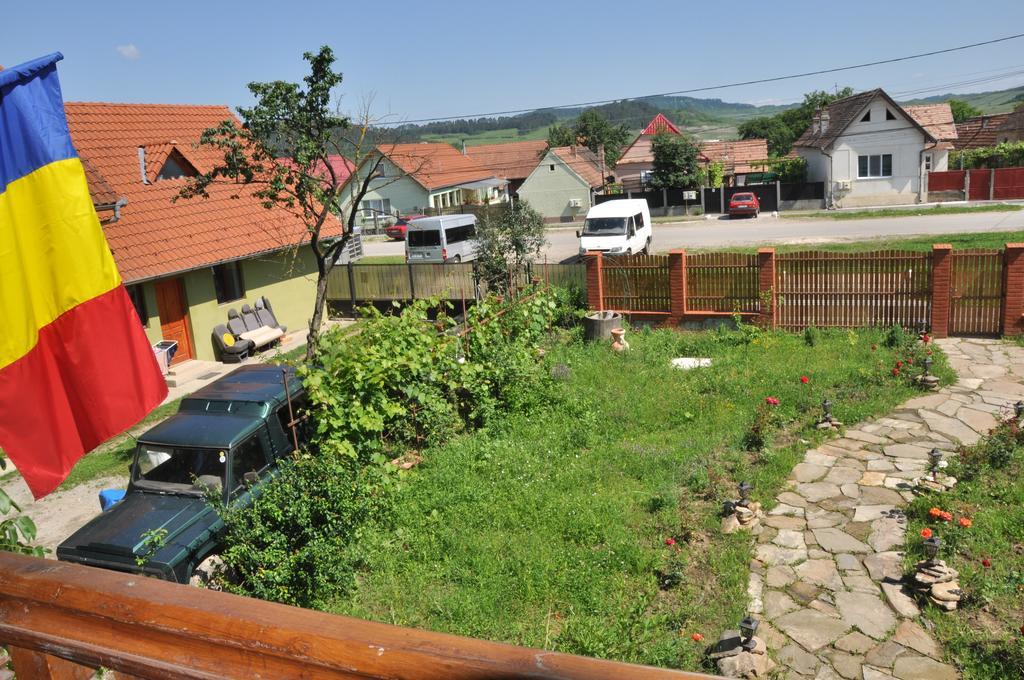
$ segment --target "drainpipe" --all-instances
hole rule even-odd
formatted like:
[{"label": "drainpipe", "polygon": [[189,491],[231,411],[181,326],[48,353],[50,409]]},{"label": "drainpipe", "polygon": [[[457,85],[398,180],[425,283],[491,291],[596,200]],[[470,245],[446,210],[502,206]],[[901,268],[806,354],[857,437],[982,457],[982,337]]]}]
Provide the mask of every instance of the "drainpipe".
[{"label": "drainpipe", "polygon": [[145,147],[139,146],[137,150],[138,154],[139,166],[141,180],[143,184],[148,184],[150,183],[147,176],[146,170]]},{"label": "drainpipe", "polygon": [[[918,202],[921,203],[927,202],[927,198],[926,183],[927,181],[923,163],[923,157],[926,152],[934,150],[938,145],[938,140],[929,146],[924,146],[919,153],[919,183]],[[934,166],[935,159],[933,155],[933,168]]]},{"label": "drainpipe", "polygon": [[822,155],[828,159],[827,167],[826,180],[827,191],[826,196],[826,209],[831,210],[835,209],[834,192],[834,188],[832,179],[833,175],[833,159],[831,155],[825,152],[824,147],[821,150]]},{"label": "drainpipe", "polygon": [[112,209],[114,214],[110,217],[100,220],[101,224],[112,224],[118,221],[120,218],[121,209],[128,204],[128,200],[125,198],[120,198],[113,204],[108,204],[96,206],[96,211]]}]

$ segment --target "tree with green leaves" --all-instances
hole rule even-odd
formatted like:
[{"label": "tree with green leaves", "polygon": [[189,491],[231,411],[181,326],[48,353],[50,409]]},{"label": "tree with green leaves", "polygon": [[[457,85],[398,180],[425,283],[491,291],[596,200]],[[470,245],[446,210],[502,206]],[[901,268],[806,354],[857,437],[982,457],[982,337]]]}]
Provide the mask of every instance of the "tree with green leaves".
[{"label": "tree with green leaves", "polygon": [[[328,276],[352,236],[360,203],[377,176],[385,155],[377,151],[379,127],[373,125],[368,103],[356,122],[340,112],[334,92],[342,84],[343,74],[332,69],[335,61],[333,50],[324,45],[317,53],[303,53],[311,69],[301,84],[282,81],[254,82],[248,86],[257,103],[236,109],[242,125],[233,118],[203,132],[199,143],[224,153],[222,161],[209,171],[190,178],[178,197],[187,198],[207,196],[211,185],[228,184],[245,186],[267,209],[282,209],[299,216],[307,227],[301,245],[307,244],[315,258],[317,269],[316,297],[309,323],[306,357],[308,361],[315,355],[324,313]],[[329,158],[344,155],[354,168],[348,180],[336,174]],[[347,186],[348,197],[343,207],[340,198]],[[338,225],[336,213],[342,213],[343,225]]]},{"label": "tree with green leaves", "polygon": [[653,156],[653,168],[650,184],[657,189],[681,188],[688,189],[700,186],[705,174],[700,163],[700,148],[689,136],[666,133],[662,132],[654,136],[651,145]]},{"label": "tree with green leaves", "polygon": [[629,141],[631,136],[629,129],[625,124],[614,125],[599,112],[593,109],[587,109],[580,114],[571,127],[563,124],[557,124],[550,126],[548,134],[548,147],[552,148],[577,144],[588,148],[598,155],[603,146],[606,166],[612,169],[620,156],[623,148]]},{"label": "tree with green leaves", "polygon": [[951,99],[946,102],[950,105],[953,116],[954,123],[960,123],[970,118],[982,115],[982,111],[965,101],[957,99]]},{"label": "tree with green leaves", "polygon": [[[37,528],[32,519],[26,515],[20,514],[21,509],[15,502],[4,490],[0,488],[0,551],[4,551],[43,557],[46,551],[41,547],[30,545],[36,536]],[[5,470],[7,463],[5,455],[0,450],[0,471]],[[10,513],[16,513],[9,517],[4,516]]]},{"label": "tree with green leaves", "polygon": [[805,94],[802,104],[772,116],[754,118],[741,124],[738,129],[740,139],[762,138],[767,139],[769,154],[773,156],[783,156],[791,150],[793,144],[811,124],[814,113],[836,100],[851,96],[855,93],[851,87],[846,87],[836,92],[815,91]]},{"label": "tree with green leaves", "polygon": [[550,126],[548,130],[547,144],[549,148],[554,148],[574,145],[577,143],[576,134],[572,127],[561,123],[555,123]]},{"label": "tree with green leaves", "polygon": [[477,245],[477,267],[481,277],[488,285],[491,290],[504,293],[508,291],[512,283],[520,278],[539,254],[545,240],[544,222],[542,216],[523,199],[480,213],[476,229]]}]

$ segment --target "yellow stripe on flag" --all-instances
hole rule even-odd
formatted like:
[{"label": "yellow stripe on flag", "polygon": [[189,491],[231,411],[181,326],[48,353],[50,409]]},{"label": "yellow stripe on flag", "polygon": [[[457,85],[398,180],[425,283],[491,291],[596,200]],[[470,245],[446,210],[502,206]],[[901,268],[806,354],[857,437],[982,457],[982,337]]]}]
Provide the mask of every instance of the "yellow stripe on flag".
[{"label": "yellow stripe on flag", "polygon": [[[0,197],[0,328],[0,369],[19,359],[36,345],[39,330],[73,307],[108,291],[120,284],[120,277],[104,237],[89,194],[83,168],[77,157],[48,164],[10,183]],[[103,338],[77,339],[87,346],[91,342],[103,342]]]}]

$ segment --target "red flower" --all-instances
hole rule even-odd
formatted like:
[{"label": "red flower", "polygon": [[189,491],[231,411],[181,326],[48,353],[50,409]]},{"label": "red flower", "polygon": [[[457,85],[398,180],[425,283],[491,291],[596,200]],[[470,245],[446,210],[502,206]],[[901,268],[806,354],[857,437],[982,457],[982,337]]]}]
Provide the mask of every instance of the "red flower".
[{"label": "red flower", "polygon": [[765,402],[770,405],[775,406],[779,405],[780,404],[780,400],[779,399],[775,397],[770,396],[765,398]]},{"label": "red flower", "polygon": [[666,546],[672,546],[676,544],[676,542],[674,538],[670,536],[666,538],[664,542]]},{"label": "red flower", "polygon": [[931,339],[929,335],[925,334],[922,337],[922,341],[925,345],[929,343]]},{"label": "red flower", "polygon": [[930,528],[926,527],[926,528],[922,529],[920,533],[921,537],[925,539],[931,538],[933,536],[933,532]]},{"label": "red flower", "polygon": [[961,527],[968,528],[972,527],[972,521],[968,518],[962,517],[957,521]]},{"label": "red flower", "polygon": [[899,376],[900,374],[900,372],[898,368],[893,368],[892,371],[892,375],[895,376]]},{"label": "red flower", "polygon": [[913,360],[912,358],[908,358],[907,360],[906,358],[906,363],[909,365],[913,365]]},{"label": "red flower", "polygon": [[696,642],[701,642],[704,638],[703,634],[698,633],[694,633],[691,635],[691,639]]},{"label": "red flower", "polygon": [[931,350],[928,350],[927,353],[928,356],[931,356],[933,354]]},{"label": "red flower", "polygon": [[897,369],[902,368],[904,364],[903,363],[902,361],[897,361],[895,365],[895,366]]},{"label": "red flower", "polygon": [[928,512],[929,516],[933,519],[938,519],[942,514],[942,510],[937,507],[933,507]]},{"label": "red flower", "polygon": [[945,522],[948,522],[952,521],[953,515],[949,512],[944,511],[941,515],[941,520]]},{"label": "red flower", "polygon": [[877,350],[877,346],[878,345],[874,344],[871,347],[872,352]]},{"label": "red flower", "polygon": [[986,558],[984,558],[981,562],[982,566],[985,568],[991,568],[991,563],[990,559]]},{"label": "red flower", "polygon": [[805,375],[804,375],[800,377],[800,379],[801,383],[806,384],[810,383],[809,382],[809,377]]}]

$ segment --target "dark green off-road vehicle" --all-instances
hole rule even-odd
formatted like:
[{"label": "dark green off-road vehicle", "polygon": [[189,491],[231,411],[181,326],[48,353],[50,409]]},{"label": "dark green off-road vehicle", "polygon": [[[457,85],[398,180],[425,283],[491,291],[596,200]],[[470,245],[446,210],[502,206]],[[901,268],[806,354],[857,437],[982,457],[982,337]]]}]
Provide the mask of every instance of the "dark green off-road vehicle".
[{"label": "dark green off-road vehicle", "polygon": [[81,528],[57,547],[57,559],[121,571],[139,573],[187,584],[201,565],[208,566],[219,551],[225,525],[213,504],[220,502],[232,507],[243,507],[277,471],[278,460],[306,442],[309,427],[301,420],[291,429],[306,401],[304,390],[293,369],[266,365],[244,366],[182,400],[178,412],[139,437],[125,498]]}]

